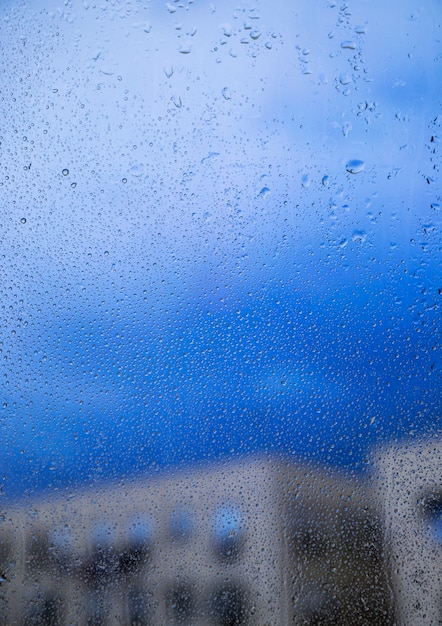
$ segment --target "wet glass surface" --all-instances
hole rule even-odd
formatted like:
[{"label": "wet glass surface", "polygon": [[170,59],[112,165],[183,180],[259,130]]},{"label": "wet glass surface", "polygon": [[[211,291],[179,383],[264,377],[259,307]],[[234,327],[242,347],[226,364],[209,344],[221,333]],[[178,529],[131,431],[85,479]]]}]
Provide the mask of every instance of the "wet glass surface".
[{"label": "wet glass surface", "polygon": [[441,303],[442,293],[440,152],[441,14],[439,2],[286,2],[236,2],[125,0],[4,0],[0,8],[1,79],[0,178],[1,397],[0,402],[0,611],[4,624],[304,624],[435,624],[442,618],[441,559]]}]

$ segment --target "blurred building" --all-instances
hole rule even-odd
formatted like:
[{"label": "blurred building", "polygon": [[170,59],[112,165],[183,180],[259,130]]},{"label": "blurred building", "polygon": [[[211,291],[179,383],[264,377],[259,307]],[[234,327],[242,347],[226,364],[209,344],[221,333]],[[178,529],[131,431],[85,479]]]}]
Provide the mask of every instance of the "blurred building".
[{"label": "blurred building", "polygon": [[379,528],[364,487],[342,475],[318,467],[293,463],[290,459],[255,457],[180,470],[164,475],[106,485],[21,504],[3,511],[0,533],[1,600],[0,615],[3,624],[153,625],[232,626],[271,626],[335,624],[390,624],[385,580],[381,560]]},{"label": "blurred building", "polygon": [[430,626],[442,624],[442,441],[436,440],[392,447],[380,453],[378,460],[379,474],[378,491],[383,510],[385,531],[384,541],[386,558],[390,566],[392,587],[397,615],[397,623],[406,626]]}]

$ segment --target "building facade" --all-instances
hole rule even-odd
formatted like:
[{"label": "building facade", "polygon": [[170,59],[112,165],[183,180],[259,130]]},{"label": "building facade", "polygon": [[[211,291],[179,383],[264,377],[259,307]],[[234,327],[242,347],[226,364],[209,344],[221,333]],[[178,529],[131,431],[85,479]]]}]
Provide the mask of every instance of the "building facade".
[{"label": "building facade", "polygon": [[385,557],[389,567],[397,621],[402,626],[434,626],[442,624],[442,444],[439,439],[391,447],[379,453],[377,464],[379,469],[378,482],[378,499],[383,508]]},{"label": "building facade", "polygon": [[14,506],[4,511],[0,532],[0,548],[2,620],[4,624],[116,625],[271,626],[330,624],[391,624],[381,558],[379,529],[364,487],[344,476],[319,467],[294,463],[292,459],[254,457],[178,470],[166,474],[88,488]]}]

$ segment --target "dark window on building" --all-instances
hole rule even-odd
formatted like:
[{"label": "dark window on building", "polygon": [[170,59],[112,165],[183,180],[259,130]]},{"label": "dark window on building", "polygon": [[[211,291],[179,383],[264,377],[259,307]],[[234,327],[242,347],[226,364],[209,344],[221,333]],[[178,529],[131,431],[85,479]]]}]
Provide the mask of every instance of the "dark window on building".
[{"label": "dark window on building", "polygon": [[229,561],[235,561],[239,556],[243,547],[245,531],[244,530],[242,515],[240,509],[235,506],[226,505],[221,507],[215,512],[213,524],[213,547],[216,555],[220,560]]},{"label": "dark window on building", "polygon": [[27,613],[24,622],[24,626],[59,626],[62,622],[62,607],[60,599],[49,594],[35,598],[29,602]]},{"label": "dark window on building", "polygon": [[128,618],[129,626],[146,626],[152,623],[151,618],[152,609],[151,604],[151,599],[147,592],[143,589],[137,588],[132,588],[128,594],[127,606],[128,610]]},{"label": "dark window on building", "polygon": [[247,623],[248,605],[245,592],[241,587],[234,584],[226,584],[214,590],[211,595],[209,602],[210,606],[210,614],[216,626],[243,626]]},{"label": "dark window on building", "polygon": [[173,625],[190,625],[195,613],[195,593],[193,587],[186,583],[178,583],[170,588],[166,595],[166,605],[168,617]]},{"label": "dark window on building", "polygon": [[442,494],[436,494],[428,497],[424,504],[424,512],[425,520],[430,530],[433,539],[442,545]]},{"label": "dark window on building", "polygon": [[86,598],[86,626],[106,626],[107,621],[106,616],[106,607],[104,599],[100,592],[89,592]]},{"label": "dark window on building", "polygon": [[120,552],[120,568],[123,573],[135,572],[147,564],[150,558],[153,545],[153,538],[152,527],[148,520],[138,519],[132,523],[128,529],[127,535],[123,546]]},{"label": "dark window on building", "polygon": [[47,567],[49,560],[49,543],[47,533],[42,529],[36,529],[28,536],[27,555],[27,562],[31,568],[42,568]]},{"label": "dark window on building", "polygon": [[113,528],[106,524],[97,524],[93,529],[92,533],[91,550],[90,555],[85,558],[84,571],[86,579],[90,584],[99,586],[113,582],[119,573],[119,556],[116,550],[114,534],[115,536],[115,532]]}]

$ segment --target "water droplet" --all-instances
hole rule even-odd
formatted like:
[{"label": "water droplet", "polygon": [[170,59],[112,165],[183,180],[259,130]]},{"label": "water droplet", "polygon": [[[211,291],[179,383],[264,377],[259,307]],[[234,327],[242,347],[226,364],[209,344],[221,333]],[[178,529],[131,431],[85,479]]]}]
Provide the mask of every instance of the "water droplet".
[{"label": "water droplet", "polygon": [[259,197],[264,198],[265,198],[271,193],[270,189],[266,186],[265,186],[260,190],[259,195]]},{"label": "water droplet", "polygon": [[180,97],[178,96],[171,96],[171,100],[175,106],[175,107],[180,108],[182,107],[182,102]]},{"label": "water droplet", "polygon": [[347,162],[346,167],[347,172],[351,173],[352,174],[357,174],[365,170],[365,165],[364,161],[356,159],[352,159]]},{"label": "water droplet", "polygon": [[344,41],[342,42],[341,43],[341,48],[346,49],[354,50],[358,47],[357,46],[356,42],[352,41]]},{"label": "water droplet", "polygon": [[222,90],[222,94],[225,100],[229,100],[233,98],[232,97],[230,91],[228,87],[224,87]]},{"label": "water droplet", "polygon": [[322,185],[326,187],[329,187],[330,183],[330,180],[328,175],[324,175],[322,179]]},{"label": "water droplet", "polygon": [[76,182],[72,182],[70,186],[71,186],[71,188],[75,189],[77,185],[77,184]]},{"label": "water droplet", "polygon": [[250,36],[253,40],[257,40],[261,35],[261,32],[258,30],[253,30],[252,32],[251,30]]},{"label": "water droplet", "polygon": [[62,175],[64,176],[68,176],[69,174],[69,170],[66,168],[62,170]]},{"label": "water droplet", "polygon": [[352,80],[351,76],[347,73],[343,73],[339,76],[339,80],[342,85],[346,85],[352,82]]},{"label": "water droplet", "polygon": [[127,182],[127,178],[123,178],[122,181],[123,184],[126,184]]},{"label": "water droplet", "polygon": [[356,243],[363,243],[366,241],[367,235],[364,230],[355,230],[352,235],[352,241]]},{"label": "water droplet", "polygon": [[[131,174],[136,177],[141,177],[143,174],[144,167],[142,163],[140,163],[132,166],[129,170],[130,174]],[[124,178],[123,181],[124,183]]]},{"label": "water droplet", "polygon": [[366,26],[364,25],[359,25],[354,28],[356,29],[354,29],[357,34],[366,34]]},{"label": "water droplet", "polygon": [[191,51],[191,44],[189,43],[183,43],[179,48],[179,52],[182,54],[189,54]]},{"label": "water droplet", "polygon": [[340,248],[345,248],[348,244],[348,240],[346,238],[342,238],[339,242],[339,244],[338,244]]},{"label": "water droplet", "polygon": [[342,132],[344,137],[348,137],[349,134],[352,129],[352,125],[350,121],[349,123],[348,121],[344,123],[342,127]]},{"label": "water droplet", "polygon": [[303,175],[301,181],[302,185],[304,188],[308,188],[310,186],[310,182],[311,182],[308,174],[304,174],[306,175]]},{"label": "water droplet", "polygon": [[266,48],[270,50],[271,48],[272,50],[272,46],[271,42],[266,42],[265,45]]},{"label": "water droplet", "polygon": [[232,29],[233,31],[231,24],[226,22],[227,23],[224,23],[220,24],[219,28],[221,29],[223,35],[227,37],[230,37],[232,34]]},{"label": "water droplet", "polygon": [[20,221],[21,221],[22,224],[25,224],[27,220],[26,219],[25,217],[22,217]]},{"label": "water droplet", "polygon": [[207,161],[215,158],[220,155],[219,154],[218,152],[209,152],[208,156],[204,157],[200,162],[202,164]]},{"label": "water droplet", "polygon": [[172,65],[168,65],[163,68],[164,70],[164,72],[167,78],[170,78],[173,74],[174,70]]}]

